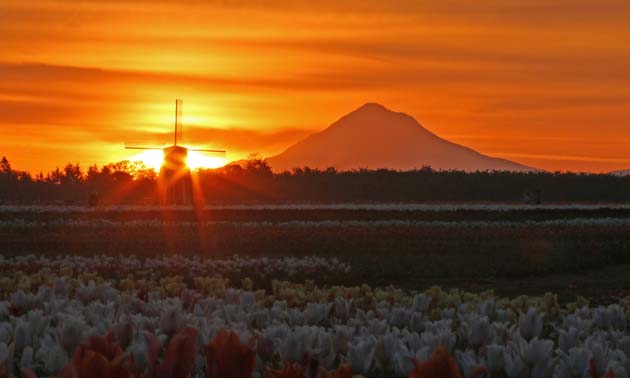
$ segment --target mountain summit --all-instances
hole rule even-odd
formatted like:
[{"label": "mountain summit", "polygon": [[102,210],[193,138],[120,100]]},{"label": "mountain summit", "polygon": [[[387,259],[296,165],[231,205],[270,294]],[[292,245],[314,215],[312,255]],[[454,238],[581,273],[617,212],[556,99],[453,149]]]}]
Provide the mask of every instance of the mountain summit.
[{"label": "mountain summit", "polygon": [[471,149],[448,141],[427,130],[412,117],[406,114],[392,111],[379,104],[367,103],[337,121],[321,132],[311,135],[279,154],[267,159],[274,171],[289,170],[296,167],[307,167],[323,169],[331,167],[341,170],[364,168],[374,169],[383,168],[402,170],[408,170],[430,165],[433,169],[474,171],[481,170],[531,171],[532,168],[506,160],[483,155]]}]

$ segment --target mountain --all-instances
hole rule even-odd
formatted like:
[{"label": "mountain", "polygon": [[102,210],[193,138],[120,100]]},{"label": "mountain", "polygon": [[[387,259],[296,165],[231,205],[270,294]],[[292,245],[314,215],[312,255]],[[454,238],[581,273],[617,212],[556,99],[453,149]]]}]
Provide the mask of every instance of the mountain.
[{"label": "mountain", "polygon": [[629,176],[630,174],[630,169],[627,169],[623,170],[617,170],[609,172],[610,175],[619,176]]},{"label": "mountain", "polygon": [[488,170],[531,171],[535,169],[510,161],[483,155],[471,149],[448,141],[427,130],[412,117],[406,114],[392,111],[379,104],[367,103],[337,121],[321,132],[311,135],[279,154],[268,159],[269,163],[274,171],[289,170],[296,167],[307,167],[323,169],[331,167],[341,170],[364,168],[374,169],[385,168],[400,170],[408,170],[430,165],[433,169],[448,170],[454,169],[467,171]]}]

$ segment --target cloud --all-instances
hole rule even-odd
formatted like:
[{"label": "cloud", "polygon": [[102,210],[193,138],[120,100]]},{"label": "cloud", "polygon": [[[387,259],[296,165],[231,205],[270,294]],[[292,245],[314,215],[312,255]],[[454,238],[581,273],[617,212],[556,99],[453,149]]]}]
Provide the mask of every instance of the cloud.
[{"label": "cloud", "polygon": [[557,96],[552,99],[541,96],[536,97],[532,96],[527,96],[494,102],[480,108],[478,112],[488,112],[492,113],[497,112],[523,112],[540,111],[559,110],[572,111],[583,110],[586,108],[594,108],[616,107],[630,105],[630,93],[621,93],[615,96],[604,94],[597,96],[593,95],[587,96],[578,93],[573,95]]},{"label": "cloud", "polygon": [[[45,143],[104,143],[114,151],[126,140],[160,137],[159,130],[171,122],[170,101],[181,96],[191,105],[186,114],[192,118],[186,130],[198,140],[232,149],[267,152],[277,151],[313,130],[320,129],[362,102],[377,101],[413,115],[425,122],[427,127],[445,135],[490,135],[482,150],[487,153],[506,143],[502,136],[537,134],[567,135],[568,143],[547,143],[543,152],[529,148],[526,152],[569,156],[556,145],[566,144],[591,151],[592,156],[604,156],[627,151],[625,147],[611,147],[611,152],[597,153],[587,139],[602,134],[616,140],[627,138],[630,90],[630,53],[625,42],[629,37],[630,2],[626,0],[536,0],[528,1],[408,0],[388,1],[374,0],[323,1],[291,0],[232,0],[198,1],[135,0],[107,1],[8,0],[0,2],[0,33],[4,45],[0,66],[0,125],[4,130],[3,145],[23,146],[32,139],[30,154]],[[517,153],[522,143],[510,142],[508,152]]]}]

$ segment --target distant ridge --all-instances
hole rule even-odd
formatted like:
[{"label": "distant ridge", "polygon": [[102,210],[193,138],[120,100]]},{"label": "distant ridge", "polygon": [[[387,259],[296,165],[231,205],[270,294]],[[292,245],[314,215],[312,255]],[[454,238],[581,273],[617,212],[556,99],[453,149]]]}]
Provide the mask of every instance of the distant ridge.
[{"label": "distant ridge", "polygon": [[609,172],[608,174],[616,176],[629,176],[630,174],[630,169],[626,169],[622,170],[617,170]]},{"label": "distant ridge", "polygon": [[274,171],[281,171],[304,166],[322,169],[333,167],[339,170],[346,170],[363,168],[374,169],[384,168],[400,170],[416,169],[428,165],[434,169],[443,170],[483,171],[488,170],[519,171],[535,171],[536,169],[507,160],[483,155],[471,149],[451,142],[439,137],[426,129],[412,117],[404,113],[394,112],[377,103],[367,103],[341,118],[324,130],[311,135],[279,154],[268,159],[269,163]]}]

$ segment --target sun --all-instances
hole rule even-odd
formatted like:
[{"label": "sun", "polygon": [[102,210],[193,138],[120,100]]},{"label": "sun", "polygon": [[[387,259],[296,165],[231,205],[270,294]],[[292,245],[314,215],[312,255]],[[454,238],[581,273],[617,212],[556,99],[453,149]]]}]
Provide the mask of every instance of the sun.
[{"label": "sun", "polygon": [[[228,164],[224,157],[211,156],[195,151],[188,151],[187,164],[190,169],[193,170],[201,168],[218,168]],[[157,172],[159,172],[164,160],[164,156],[162,150],[147,150],[137,154],[130,158],[131,161],[141,161],[149,168],[153,169]]]}]

